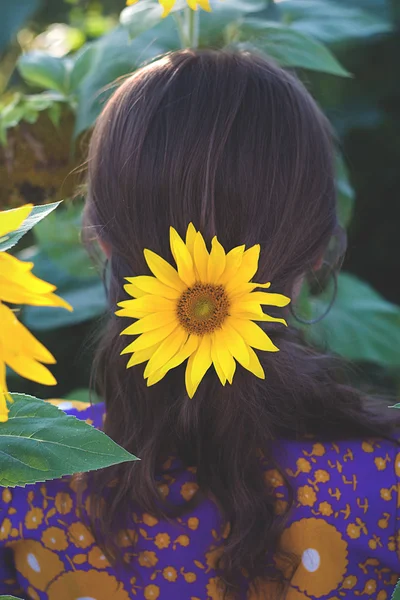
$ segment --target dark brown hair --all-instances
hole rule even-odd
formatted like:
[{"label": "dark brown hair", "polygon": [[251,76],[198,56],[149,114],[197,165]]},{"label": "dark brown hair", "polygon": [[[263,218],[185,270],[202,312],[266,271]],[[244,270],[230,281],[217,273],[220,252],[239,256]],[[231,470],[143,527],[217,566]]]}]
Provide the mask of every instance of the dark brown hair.
[{"label": "dark brown hair", "polygon": [[[86,226],[110,250],[109,279],[110,318],[96,360],[96,382],[106,401],[105,432],[142,460],[90,475],[92,498],[101,516],[97,533],[101,545],[111,554],[115,546],[107,534],[116,531],[134,503],[149,513],[166,518],[172,514],[170,507],[161,508],[155,475],[170,452],[178,455],[185,465],[195,465],[201,494],[214,497],[231,528],[219,566],[228,590],[234,590],[238,572],[245,568],[253,582],[267,577],[266,554],[276,552],[285,517],[274,514],[274,500],[264,481],[259,459],[259,450],[273,463],[268,447],[274,437],[296,438],[313,433],[324,439],[388,433],[388,419],[367,406],[361,393],[335,381],[333,367],[322,357],[298,343],[290,329],[271,327],[271,335],[281,350],[278,354],[260,353],[267,379],[261,382],[239,366],[232,385],[222,387],[212,369],[206,375],[192,401],[186,396],[183,367],[171,371],[159,384],[147,389],[141,365],[127,370],[125,357],[119,355],[127,341],[119,336],[128,323],[112,314],[118,301],[125,299],[123,277],[149,273],[142,251],[147,247],[171,261],[168,232],[170,224],[183,236],[191,220],[209,243],[215,234],[227,250],[241,244],[262,244],[257,281],[272,281],[274,290],[290,295],[298,278],[317,264],[337,228],[332,141],[329,124],[307,91],[295,77],[259,56],[243,53],[186,50],[174,53],[134,73],[113,95],[97,122],[90,145]],[[105,485],[117,476],[119,484],[111,489],[107,510],[98,503]]]}]

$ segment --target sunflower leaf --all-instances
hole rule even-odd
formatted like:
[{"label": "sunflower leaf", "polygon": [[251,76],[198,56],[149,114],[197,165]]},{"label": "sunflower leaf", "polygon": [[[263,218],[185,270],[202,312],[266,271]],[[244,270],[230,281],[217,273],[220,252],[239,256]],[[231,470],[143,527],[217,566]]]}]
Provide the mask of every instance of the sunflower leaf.
[{"label": "sunflower leaf", "polygon": [[65,475],[102,468],[121,463],[136,460],[134,456],[119,446],[100,431],[71,415],[65,413],[57,407],[37,398],[22,394],[12,394],[14,402],[10,406],[8,422],[0,424],[0,451],[2,458],[0,477],[0,486],[17,486],[54,479]]},{"label": "sunflower leaf", "polygon": [[11,248],[31,229],[40,221],[55,209],[58,207],[61,201],[44,205],[34,206],[31,212],[27,218],[17,230],[8,234],[0,239],[0,251],[5,251]]}]

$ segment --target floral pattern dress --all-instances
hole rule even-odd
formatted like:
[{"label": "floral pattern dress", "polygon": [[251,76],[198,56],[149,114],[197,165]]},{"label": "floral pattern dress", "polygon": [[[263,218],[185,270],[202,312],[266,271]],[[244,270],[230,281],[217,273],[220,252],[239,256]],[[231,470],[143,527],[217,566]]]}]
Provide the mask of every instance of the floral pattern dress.
[{"label": "floral pattern dress", "polygon": [[[73,479],[68,478],[12,489],[0,488],[0,594],[10,594],[34,600],[221,600],[221,590],[215,565],[229,531],[212,500],[206,500],[173,522],[161,521],[133,507],[128,534],[121,532],[119,540],[125,565],[116,568],[109,564],[77,510],[76,487]],[[399,503],[400,447],[386,441],[370,439],[324,443],[314,440],[295,442],[282,441],[274,443],[276,458],[284,468],[295,490],[294,507],[281,541],[282,548],[296,554],[300,560],[286,600],[388,600],[400,573],[399,548]],[[159,491],[172,502],[180,505],[189,501],[198,489],[195,468],[183,469],[175,459],[166,462],[159,478]],[[100,427],[104,408],[101,404],[90,407],[82,403],[61,403],[60,407]],[[279,472],[265,465],[265,478],[276,494],[278,512],[284,509],[287,501],[286,489]],[[243,576],[242,598],[248,600],[262,599],[250,591]],[[86,512],[90,510],[86,489],[83,498]],[[268,588],[266,597],[274,597],[272,583]]]}]

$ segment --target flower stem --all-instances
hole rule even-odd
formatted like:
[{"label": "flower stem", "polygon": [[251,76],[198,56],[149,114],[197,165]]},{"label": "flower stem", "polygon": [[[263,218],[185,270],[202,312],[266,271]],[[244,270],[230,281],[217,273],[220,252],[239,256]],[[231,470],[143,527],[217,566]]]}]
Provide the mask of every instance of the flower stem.
[{"label": "flower stem", "polygon": [[185,25],[184,21],[180,12],[177,12],[173,14],[174,19],[176,23],[178,34],[181,46],[182,49],[186,48],[190,45],[189,44],[188,36],[185,30]]},{"label": "flower stem", "polygon": [[189,8],[185,9],[187,24],[189,43],[190,48],[198,48],[199,44],[199,31],[200,27],[199,16],[199,11],[197,10],[195,11]]}]

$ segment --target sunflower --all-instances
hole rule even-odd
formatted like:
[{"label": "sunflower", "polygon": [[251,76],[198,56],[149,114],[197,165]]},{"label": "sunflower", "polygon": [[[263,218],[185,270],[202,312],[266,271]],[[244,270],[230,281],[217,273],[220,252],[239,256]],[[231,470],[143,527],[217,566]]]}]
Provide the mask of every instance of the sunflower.
[{"label": "sunflower", "polygon": [[[6,400],[13,401],[6,386],[6,364],[21,376],[46,385],[55,385],[56,381],[51,373],[42,363],[49,364],[55,363],[54,357],[18,320],[14,311],[5,304],[25,304],[39,306],[57,306],[72,310],[69,304],[52,292],[57,288],[51,284],[39,279],[32,273],[33,263],[24,262],[0,250],[0,321],[1,325],[0,336],[0,422],[7,422],[8,414]],[[19,229],[32,210],[33,205],[26,205],[16,209],[0,212],[0,243],[8,240],[9,234]]]},{"label": "sunflower", "polygon": [[265,379],[264,371],[253,349],[274,352],[278,350],[266,333],[254,321],[287,323],[284,319],[272,317],[263,312],[262,305],[284,307],[291,301],[282,294],[254,291],[258,288],[269,289],[270,283],[259,284],[251,282],[258,268],[260,245],[255,245],[245,251],[245,246],[235,247],[227,254],[215,236],[212,241],[210,253],[201,234],[189,223],[185,243],[175,229],[170,227],[170,246],[177,268],[173,267],[161,257],[148,249],[144,250],[145,261],[154,276],[140,276],[128,278],[124,289],[133,298],[119,303],[118,316],[134,318],[136,322],[123,331],[121,335],[139,336],[123,350],[121,354],[133,353],[126,368],[148,361],[143,374],[149,386],[161,380],[169,370],[178,366],[188,359],[185,378],[188,395],[192,398],[205,374],[213,364],[222,385],[232,382],[236,367],[236,361],[259,378]]},{"label": "sunflower", "polygon": [[[187,4],[192,10],[196,11],[199,6],[208,12],[212,11],[211,10],[209,0],[187,0]],[[174,6],[177,0],[159,0],[160,5],[162,6],[164,11],[162,17],[165,18],[170,12]],[[126,4],[128,6],[136,4],[140,0],[127,0]]]}]

